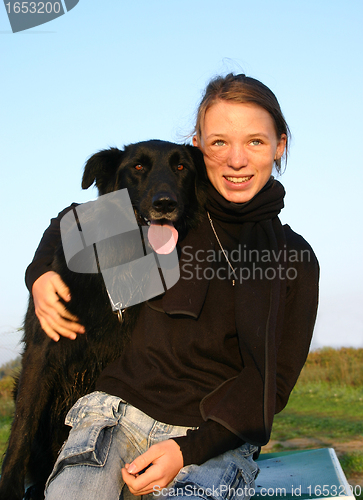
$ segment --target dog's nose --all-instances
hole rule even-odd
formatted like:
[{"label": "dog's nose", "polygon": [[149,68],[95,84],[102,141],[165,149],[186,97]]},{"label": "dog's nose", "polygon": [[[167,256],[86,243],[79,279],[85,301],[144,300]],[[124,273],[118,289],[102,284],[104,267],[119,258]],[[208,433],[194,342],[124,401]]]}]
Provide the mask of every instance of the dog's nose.
[{"label": "dog's nose", "polygon": [[175,209],[177,205],[177,201],[174,196],[169,193],[157,193],[152,199],[152,204],[155,210],[162,213],[169,213],[175,210]]}]

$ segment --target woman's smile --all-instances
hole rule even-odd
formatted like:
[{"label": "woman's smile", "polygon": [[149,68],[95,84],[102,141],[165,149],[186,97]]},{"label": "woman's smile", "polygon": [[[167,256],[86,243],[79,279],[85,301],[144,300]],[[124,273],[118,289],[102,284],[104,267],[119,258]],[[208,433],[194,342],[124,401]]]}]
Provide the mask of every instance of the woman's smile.
[{"label": "woman's smile", "polygon": [[245,183],[250,180],[253,176],[251,175],[252,176],[238,177],[225,176],[226,180],[232,182],[236,184],[243,183]]}]

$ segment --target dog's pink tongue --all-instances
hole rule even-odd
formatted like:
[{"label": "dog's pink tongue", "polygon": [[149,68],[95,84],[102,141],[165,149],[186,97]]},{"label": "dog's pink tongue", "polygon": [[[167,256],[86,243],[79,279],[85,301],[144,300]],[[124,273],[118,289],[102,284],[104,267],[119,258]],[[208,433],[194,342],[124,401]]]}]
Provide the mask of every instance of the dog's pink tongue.
[{"label": "dog's pink tongue", "polygon": [[168,223],[163,225],[152,222],[148,230],[148,239],[150,244],[156,253],[161,254],[167,254],[171,253],[174,249],[177,243],[178,237],[178,232],[172,224],[173,223]]}]

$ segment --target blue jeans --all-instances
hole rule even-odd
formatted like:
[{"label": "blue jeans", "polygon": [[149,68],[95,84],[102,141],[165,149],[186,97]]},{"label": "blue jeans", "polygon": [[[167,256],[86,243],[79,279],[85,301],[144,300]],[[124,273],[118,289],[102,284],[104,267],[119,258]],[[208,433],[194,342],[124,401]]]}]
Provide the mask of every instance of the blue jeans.
[{"label": "blue jeans", "polygon": [[[46,486],[46,500],[62,500],[66,498],[72,500],[115,500],[122,499],[126,500],[137,499],[129,491],[122,478],[121,469],[157,442],[186,434],[188,427],[173,426],[156,421],[136,408],[117,397],[100,392],[95,392],[81,398],[68,413],[65,424],[72,426],[68,439],[61,450],[51,475]],[[254,481],[259,469],[251,457],[257,448],[248,443],[239,448],[225,453],[204,463],[200,466],[190,465],[182,468],[172,483],[165,489],[155,488],[155,492],[147,496],[154,500],[158,497],[186,497],[190,500],[197,498],[234,499],[247,499],[253,495]]]}]

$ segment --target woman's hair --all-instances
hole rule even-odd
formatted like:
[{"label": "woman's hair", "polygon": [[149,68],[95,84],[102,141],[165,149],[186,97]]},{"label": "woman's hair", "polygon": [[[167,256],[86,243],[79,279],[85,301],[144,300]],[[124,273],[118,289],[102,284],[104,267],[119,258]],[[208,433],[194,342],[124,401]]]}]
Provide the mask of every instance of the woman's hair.
[{"label": "woman's hair", "polygon": [[[232,101],[240,103],[252,102],[268,111],[273,120],[278,140],[282,134],[286,134],[287,138],[286,146],[284,155],[286,160],[290,135],[290,131],[275,95],[269,88],[259,81],[255,79],[242,74],[235,75],[231,73],[226,76],[219,76],[210,81],[206,88],[204,95],[198,108],[196,123],[193,135],[197,135],[198,140],[200,143],[201,135],[201,127],[207,110],[215,103],[219,100],[223,100]],[[281,174],[281,159],[277,159],[275,163],[276,170]]]}]

